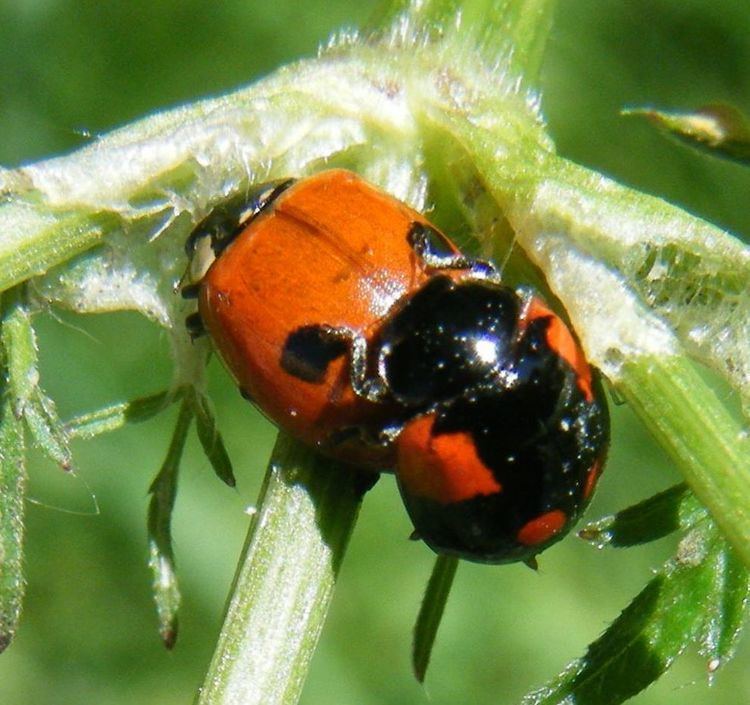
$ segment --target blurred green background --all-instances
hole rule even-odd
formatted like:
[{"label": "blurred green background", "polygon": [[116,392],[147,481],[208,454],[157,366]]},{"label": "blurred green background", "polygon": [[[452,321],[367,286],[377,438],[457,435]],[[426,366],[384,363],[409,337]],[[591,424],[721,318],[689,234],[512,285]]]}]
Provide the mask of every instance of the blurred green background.
[{"label": "blurred green background", "polygon": [[[171,414],[95,441],[75,444],[77,475],[67,476],[37,457],[32,462],[27,544],[28,595],[18,639],[0,659],[1,705],[188,704],[201,680],[219,628],[224,601],[248,522],[243,510],[254,502],[274,432],[238,395],[218,364],[212,363],[211,380],[219,420],[238,472],[239,489],[232,492],[216,480],[194,440],[187,447],[175,517],[175,543],[184,596],[180,637],[174,652],[166,653],[158,639],[146,565],[145,519],[147,487],[167,448]],[[410,703],[454,704],[515,703],[528,688],[544,683],[600,633],[650,577],[651,571],[675,548],[672,540],[624,552],[597,551],[572,537],[543,555],[538,575],[524,567],[461,566],[424,689],[412,679],[409,662],[411,630],[433,557],[423,546],[406,540],[410,530],[392,481],[386,477],[368,497],[343,569],[336,597],[303,697],[304,705]],[[0,165],[9,166],[70,150],[95,135],[149,112],[242,85],[297,57],[312,55],[333,29],[365,21],[375,0],[245,2],[181,0],[0,0]],[[624,105],[692,108],[708,101],[728,100],[750,111],[750,9],[746,0],[562,0],[545,67],[544,111],[562,153],[639,188],[664,197],[743,236],[750,234],[750,176],[738,167],[692,153],[654,133],[645,123],[617,115]],[[52,312],[39,322],[44,385],[57,401],[62,417],[165,387],[171,375],[166,343],[156,328],[135,316],[123,314],[87,318]],[[676,481],[675,473],[626,407],[615,407],[612,455],[589,518],[623,507]],[[708,689],[704,662],[692,653],[681,658],[669,676],[632,701],[639,704],[732,705],[750,702],[749,644]]]}]

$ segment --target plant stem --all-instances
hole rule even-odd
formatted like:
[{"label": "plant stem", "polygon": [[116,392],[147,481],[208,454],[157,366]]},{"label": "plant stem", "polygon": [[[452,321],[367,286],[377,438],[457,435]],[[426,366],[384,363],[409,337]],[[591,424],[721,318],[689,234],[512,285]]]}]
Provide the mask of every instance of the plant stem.
[{"label": "plant stem", "polygon": [[654,357],[625,362],[618,388],[664,448],[674,457],[695,495],[709,510],[713,518],[746,564],[750,567],[750,439],[746,430],[728,411],[687,360],[677,357]]},{"label": "plant stem", "polygon": [[[27,481],[24,438],[22,422],[13,412],[12,401],[5,388],[4,382],[0,379],[0,389],[2,396],[0,403],[0,477],[0,653],[6,649],[14,635],[20,618],[25,588],[23,572],[24,511],[25,490]],[[0,364],[0,371],[4,371],[4,366]]]},{"label": "plant stem", "polygon": [[297,702],[330,604],[337,575],[369,479],[349,468],[321,458],[308,449],[280,435],[269,464],[257,512],[254,517],[235,579],[224,623],[209,670],[196,702],[200,705],[289,705]]}]

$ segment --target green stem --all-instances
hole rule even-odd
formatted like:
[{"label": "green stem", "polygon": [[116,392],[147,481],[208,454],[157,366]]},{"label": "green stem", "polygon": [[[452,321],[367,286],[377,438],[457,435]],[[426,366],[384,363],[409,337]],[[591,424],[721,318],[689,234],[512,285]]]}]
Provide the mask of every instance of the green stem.
[{"label": "green stem", "polygon": [[14,636],[20,617],[25,585],[23,573],[24,506],[26,480],[25,447],[21,420],[14,415],[11,400],[5,392],[4,385],[0,381],[0,388],[3,392],[0,402],[0,486],[0,652],[5,650]]},{"label": "green stem", "polygon": [[447,42],[470,47],[472,51],[481,55],[489,65],[501,59],[515,75],[523,77],[524,83],[527,87],[536,86],[557,0],[392,0],[384,3],[377,9],[369,26],[376,29],[390,27],[392,23],[407,20],[416,28],[433,32],[435,36],[447,37]]},{"label": "green stem", "polygon": [[[32,277],[43,274],[51,268],[65,262],[100,243],[105,233],[118,229],[122,223],[112,215],[86,212],[73,212],[65,214],[49,214],[40,206],[29,207],[25,220],[18,219],[26,225],[27,232],[13,238],[7,238],[5,243],[0,242],[0,291],[3,291]],[[0,206],[0,223],[5,219],[13,223],[13,214],[6,214]],[[8,210],[13,206],[5,206]]]},{"label": "green stem", "polygon": [[692,490],[706,507],[727,538],[750,567],[750,442],[747,432],[729,412],[703,380],[689,361],[679,357],[640,358],[624,363],[618,388],[664,448],[674,457]]},{"label": "green stem", "polygon": [[17,396],[20,385],[14,375],[19,367],[24,374],[27,370],[18,362],[33,356],[33,350],[28,350],[28,344],[33,342],[26,333],[21,291],[17,289],[0,295],[0,653],[8,647],[14,635],[20,618],[25,588],[23,568],[24,516],[25,491],[27,479],[24,432],[21,414],[16,413]]},{"label": "green stem", "polygon": [[235,580],[220,637],[203,686],[196,702],[200,705],[227,705],[232,702],[247,705],[290,705],[297,702],[330,604],[337,575],[366,487],[363,476],[350,469],[317,456],[310,450],[282,436],[277,442],[269,464],[257,512],[251,526]]}]

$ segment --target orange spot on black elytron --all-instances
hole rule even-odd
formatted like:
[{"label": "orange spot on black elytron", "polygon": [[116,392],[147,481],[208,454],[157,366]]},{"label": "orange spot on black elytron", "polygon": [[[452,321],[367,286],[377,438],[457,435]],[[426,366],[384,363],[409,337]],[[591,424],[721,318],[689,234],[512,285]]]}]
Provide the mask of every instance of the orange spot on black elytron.
[{"label": "orange spot on black elytron", "polygon": [[542,544],[549,540],[563,529],[567,521],[567,514],[561,510],[552,510],[533,519],[526,523],[520,530],[517,535],[517,539],[519,543],[529,546]]},{"label": "orange spot on black elytron", "polygon": [[601,460],[596,460],[589,470],[586,478],[583,495],[584,499],[587,500],[591,497],[597,482],[601,469]]},{"label": "orange spot on black elytron", "polygon": [[571,333],[567,325],[552,311],[543,304],[538,298],[534,297],[531,301],[527,312],[527,320],[533,320],[542,317],[550,318],[546,333],[546,341],[550,348],[573,368],[576,373],[577,383],[587,402],[592,403],[594,399],[592,387],[592,374],[583,352]]},{"label": "orange spot on black elytron", "polygon": [[471,434],[462,431],[449,433],[433,434],[434,415],[426,415],[408,423],[399,436],[397,443],[397,471],[402,485],[407,492],[419,497],[432,499],[443,504],[448,504],[502,492],[502,486],[479,457]]}]

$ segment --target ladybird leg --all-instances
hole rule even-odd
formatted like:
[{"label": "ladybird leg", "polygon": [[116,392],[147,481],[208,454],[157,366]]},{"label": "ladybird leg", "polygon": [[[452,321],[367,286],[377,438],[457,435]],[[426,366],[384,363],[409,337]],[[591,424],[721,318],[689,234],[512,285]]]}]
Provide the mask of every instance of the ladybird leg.
[{"label": "ladybird leg", "polygon": [[350,382],[353,390],[359,396],[376,403],[383,401],[387,394],[387,388],[382,378],[368,376],[367,370],[368,352],[367,340],[362,334],[345,327],[331,329],[333,333],[347,340],[349,344],[349,360]]},{"label": "ladybird leg", "polygon": [[254,398],[252,396],[248,391],[241,387],[238,387],[238,390],[242,398],[249,402],[254,404],[255,402]]},{"label": "ladybird leg", "polygon": [[479,277],[500,281],[500,274],[494,264],[485,260],[470,258],[449,250],[445,246],[443,252],[439,251],[440,246],[444,244],[444,237],[436,230],[427,224],[415,221],[411,225],[407,237],[408,242],[416,254],[429,269],[467,269]]},{"label": "ladybird leg", "polygon": [[186,329],[192,341],[203,336],[206,332],[202,319],[199,313],[196,312],[186,317],[185,322]]},{"label": "ladybird leg", "polygon": [[372,448],[382,448],[383,444],[370,430],[362,426],[345,426],[336,429],[329,434],[325,439],[324,444],[325,448],[333,448],[347,444],[352,443],[358,446],[364,446]]},{"label": "ladybird leg", "polygon": [[395,425],[385,427],[380,429],[378,433],[378,438],[381,445],[387,446],[392,444],[400,434],[404,427],[403,422]]},{"label": "ladybird leg", "polygon": [[362,471],[355,471],[355,485],[354,490],[362,496],[364,496],[367,492],[373,488],[380,478],[380,474],[378,472],[362,470]]},{"label": "ladybird leg", "polygon": [[383,428],[374,433],[372,428],[364,426],[347,426],[339,428],[330,433],[324,442],[327,447],[335,447],[350,442],[355,442],[357,445],[369,447],[375,449],[383,449],[391,445],[402,429],[404,425],[400,424],[399,425]]},{"label": "ladybird leg", "polygon": [[181,287],[180,292],[182,298],[186,300],[193,300],[198,298],[200,289],[200,283],[196,283],[192,284],[187,284]]}]

